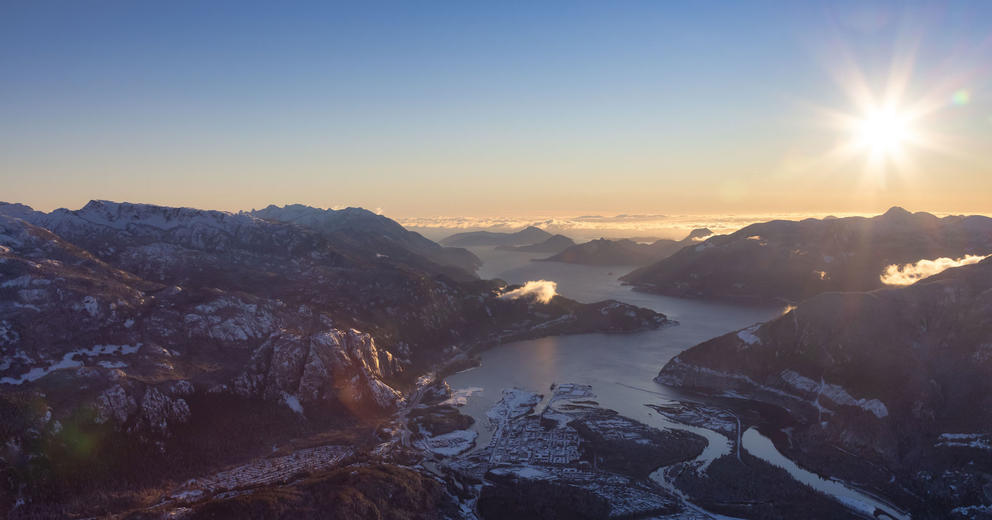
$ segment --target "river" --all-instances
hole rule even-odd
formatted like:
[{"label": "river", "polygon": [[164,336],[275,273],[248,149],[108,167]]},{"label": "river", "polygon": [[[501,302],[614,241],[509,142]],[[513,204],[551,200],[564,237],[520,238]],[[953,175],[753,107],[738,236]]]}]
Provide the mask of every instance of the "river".
[{"label": "river", "polygon": [[[671,421],[644,405],[670,403],[690,399],[676,390],[652,381],[662,366],[680,352],[703,341],[781,315],[784,307],[746,306],[674,298],[632,291],[616,279],[634,268],[629,266],[602,267],[530,261],[539,255],[482,248],[471,248],[484,262],[479,274],[486,278],[500,278],[513,284],[542,279],[557,282],[558,294],[583,302],[613,299],[659,311],[679,322],[678,326],[630,334],[590,334],[552,337],[508,343],[488,350],[481,355],[481,366],[453,374],[446,379],[453,389],[467,397],[462,411],[477,420],[473,428],[479,433],[478,446],[487,446],[491,435],[485,413],[498,399],[503,388],[516,387],[548,395],[551,384],[568,382],[591,385],[597,402],[626,416],[655,427],[687,430],[705,437],[709,444],[697,460],[704,469],[713,459],[731,453],[732,442],[726,437],[714,431]],[[797,479],[833,497],[862,514],[877,506],[897,518],[906,517],[873,497],[831,480],[826,480],[800,468],[780,454],[769,441],[752,429],[743,436],[742,448],[788,471]]]}]

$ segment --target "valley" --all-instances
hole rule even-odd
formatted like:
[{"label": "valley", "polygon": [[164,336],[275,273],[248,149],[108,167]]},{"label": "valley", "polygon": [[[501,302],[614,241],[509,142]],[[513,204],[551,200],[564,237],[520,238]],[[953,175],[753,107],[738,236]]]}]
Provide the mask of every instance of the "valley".
[{"label": "valley", "polygon": [[[439,266],[419,252],[440,252],[379,217],[353,209],[337,212],[289,208],[294,224],[237,215],[95,201],[79,212],[43,214],[7,205],[5,218],[3,347],[19,349],[4,360],[2,383],[11,417],[35,426],[9,432],[6,456],[13,475],[40,459],[59,464],[41,474],[54,483],[59,506],[23,487],[6,498],[14,517],[59,511],[73,517],[112,512],[127,518],[207,518],[216,511],[256,509],[292,511],[316,498],[298,494],[360,469],[368,479],[348,485],[375,509],[388,506],[374,499],[375,479],[396,475],[432,499],[431,511],[449,518],[685,518],[719,520],[738,518],[936,518],[917,488],[920,479],[850,443],[855,435],[876,435],[860,412],[886,424],[895,397],[864,398],[862,390],[807,377],[803,363],[784,364],[775,377],[747,371],[774,333],[788,338],[808,309],[839,297],[829,293],[795,306],[674,297],[630,288],[620,277],[637,266],[534,262],[546,252],[504,244],[515,235],[462,238],[500,243],[468,246],[455,256],[478,259],[478,275],[455,265]],[[132,480],[116,497],[85,503],[103,480],[82,481],[65,453],[78,431],[108,450],[114,443],[158,468]],[[76,315],[72,334],[40,347],[29,317],[60,313],[67,305]],[[966,494],[945,500],[960,518],[980,518],[982,503],[969,510],[981,474],[971,469],[942,475]],[[316,252],[281,267],[257,253],[256,232],[272,227],[264,236]],[[966,433],[944,432],[932,442],[941,453],[985,449],[988,440],[973,428]],[[307,283],[334,289],[319,298],[270,284],[297,286]],[[159,250],[187,252],[148,263],[148,240]],[[81,349],[63,341],[83,330],[94,346]],[[386,239],[407,253],[374,254]],[[984,269],[985,263],[949,271],[943,278]],[[238,280],[221,274],[227,264],[244,274]],[[417,301],[431,301],[440,314],[424,313]],[[28,220],[57,229],[75,241],[69,242]],[[417,287],[411,299],[394,299],[405,287]],[[267,215],[290,219],[284,209],[266,208]],[[72,294],[71,303],[56,303],[51,294]],[[189,277],[199,264],[216,274]],[[192,238],[207,233],[223,249]],[[226,428],[234,442],[217,451]],[[830,439],[842,423],[847,440]],[[86,243],[106,260],[77,247]],[[83,393],[66,390],[82,382]],[[122,469],[110,462],[107,475]]]}]

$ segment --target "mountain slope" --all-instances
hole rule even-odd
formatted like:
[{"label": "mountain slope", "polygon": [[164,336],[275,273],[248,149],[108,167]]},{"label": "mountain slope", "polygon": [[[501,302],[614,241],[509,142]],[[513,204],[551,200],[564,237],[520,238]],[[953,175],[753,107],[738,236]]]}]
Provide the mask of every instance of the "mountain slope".
[{"label": "mountain slope", "polygon": [[65,501],[73,490],[107,489],[109,479],[124,478],[127,486],[150,485],[167,474],[183,477],[252,456],[293,435],[376,422],[401,402],[415,379],[433,367],[467,358],[475,349],[514,339],[566,333],[639,330],[665,324],[663,315],[615,302],[582,304],[556,296],[545,304],[527,297],[507,298],[502,282],[456,279],[382,256],[376,240],[346,237],[249,215],[147,205],[93,201],[80,210],[41,213],[13,205],[0,205],[0,475],[0,510],[7,511],[20,499],[26,514],[68,516],[42,508]]},{"label": "mountain slope", "polygon": [[[395,221],[362,208],[330,209],[325,210],[297,204],[280,207],[272,205],[260,210],[254,210],[249,213],[258,218],[295,224],[306,227],[332,238],[362,241],[365,248],[381,250],[380,254],[387,254],[394,258],[417,264],[421,268],[431,269],[430,265],[413,260],[413,255],[418,255],[436,264],[458,268],[467,273],[474,273],[482,263],[473,253],[461,248],[443,247],[417,233],[407,230]],[[432,269],[452,276],[453,271]]]},{"label": "mountain slope", "polygon": [[[797,421],[790,435],[792,454],[806,467],[842,477],[858,464],[840,453],[877,464],[896,475],[894,482],[911,491],[890,490],[931,517],[946,517],[952,507],[989,504],[975,473],[992,469],[989,433],[992,429],[992,293],[992,258],[977,264],[952,269],[904,288],[848,293],[824,293],[807,300],[783,316],[765,324],[710,340],[681,353],[660,371],[658,382],[719,395],[736,395],[781,406]],[[889,473],[868,472],[846,476],[873,486],[888,486]],[[945,497],[949,484],[959,489],[957,496]]]},{"label": "mountain slope", "polygon": [[709,298],[729,298],[755,300],[783,299],[795,301],[826,291],[864,291],[882,287],[880,276],[887,266],[943,257],[958,258],[968,255],[987,255],[992,252],[992,218],[980,216],[951,216],[940,218],[928,213],[910,213],[900,208],[892,208],[884,214],[871,218],[858,217],[795,221],[774,221],[748,226],[732,234],[713,237],[693,247],[688,247],[665,259],[627,274],[620,279],[640,290],[679,296]]}]

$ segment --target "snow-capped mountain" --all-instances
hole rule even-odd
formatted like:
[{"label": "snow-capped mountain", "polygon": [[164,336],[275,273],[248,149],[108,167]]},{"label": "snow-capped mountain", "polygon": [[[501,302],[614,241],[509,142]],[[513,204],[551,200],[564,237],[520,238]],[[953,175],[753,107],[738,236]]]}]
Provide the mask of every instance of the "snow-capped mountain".
[{"label": "snow-capped mountain", "polygon": [[[423,257],[437,265],[460,269],[463,273],[448,269],[440,271],[455,277],[463,277],[476,272],[482,261],[468,250],[456,247],[443,247],[415,232],[407,230],[391,219],[364,209],[351,207],[339,210],[329,209],[324,210],[308,206],[296,204],[279,207],[272,205],[260,210],[253,210],[250,214],[263,219],[296,224],[313,230],[325,236],[360,242],[362,246],[381,250],[380,254],[389,255],[394,258],[415,262],[417,257]],[[419,267],[431,270],[438,268],[421,262]]]},{"label": "snow-capped mountain", "polygon": [[[557,296],[545,304],[526,298],[501,298],[506,284],[448,275],[433,262],[394,244],[403,258],[381,252],[393,235],[403,238],[386,219],[362,210],[343,210],[337,231],[251,215],[94,200],[81,209],[41,213],[21,205],[0,204],[0,411],[5,419],[0,435],[0,470],[17,473],[40,461],[61,468],[71,444],[88,435],[120,451],[150,446],[157,452],[188,457],[221,436],[237,435],[246,446],[227,449],[232,453],[314,425],[376,417],[398,405],[415,379],[430,368],[467,357],[474,348],[512,339],[577,332],[636,330],[665,324],[664,315],[615,302],[580,304]],[[210,418],[219,415],[243,425],[232,433]],[[38,471],[52,479],[72,479],[51,468]],[[94,445],[86,457],[98,457],[101,448]],[[370,215],[384,230],[367,224]],[[75,479],[84,474],[66,469]]]}]

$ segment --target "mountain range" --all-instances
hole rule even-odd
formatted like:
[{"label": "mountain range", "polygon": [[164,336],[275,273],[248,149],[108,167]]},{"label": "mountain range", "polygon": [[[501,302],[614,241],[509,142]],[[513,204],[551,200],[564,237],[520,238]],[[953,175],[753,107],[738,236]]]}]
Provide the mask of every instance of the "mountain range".
[{"label": "mountain range", "polygon": [[541,260],[590,265],[611,265],[634,266],[648,264],[666,258],[683,248],[697,243],[713,233],[707,228],[699,228],[691,231],[687,237],[681,240],[658,239],[650,243],[640,243],[630,239],[621,239],[615,240],[603,238],[575,245],[565,249],[552,256]]},{"label": "mountain range", "polygon": [[[503,297],[514,289],[503,282],[479,280],[466,269],[439,260],[472,261],[466,252],[433,246],[384,217],[356,208],[332,212],[296,206],[237,213],[91,200],[84,208],[43,213],[19,204],[0,204],[0,470],[5,477],[0,491],[0,509],[30,516],[94,516],[109,507],[126,508],[140,490],[166,479],[182,479],[265,452],[275,443],[317,432],[376,438],[368,429],[402,403],[420,376],[453,364],[466,364],[479,348],[514,339],[579,332],[640,330],[665,325],[664,315],[617,302],[581,304],[556,295],[545,303],[528,296]],[[86,494],[114,488],[129,498],[115,506]]]},{"label": "mountain range", "polygon": [[466,232],[454,234],[441,240],[440,243],[447,246],[465,247],[482,246],[516,246],[537,244],[552,238],[552,234],[534,226],[529,226],[519,231],[510,233],[483,231]]},{"label": "mountain range", "polygon": [[316,231],[327,237],[343,242],[349,240],[365,242],[361,245],[368,249],[376,249],[395,258],[401,258],[408,262],[422,262],[421,267],[430,270],[432,266],[423,262],[418,256],[426,259],[440,266],[448,266],[462,269],[462,274],[448,268],[444,274],[463,278],[472,276],[481,264],[479,258],[465,249],[456,247],[443,247],[415,232],[409,231],[393,220],[361,208],[321,209],[297,204],[280,207],[272,205],[260,210],[251,210],[250,215],[263,219],[296,224]]},{"label": "mountain range", "polygon": [[565,250],[575,245],[575,242],[570,238],[560,234],[556,234],[544,241],[532,244],[517,246],[510,246],[506,245],[497,247],[496,249],[532,253],[550,253],[555,254]]},{"label": "mountain range", "polygon": [[861,217],[810,219],[799,221],[778,220],[750,225],[729,235],[714,236],[692,247],[686,247],[667,258],[629,273],[620,279],[639,290],[683,297],[729,299],[753,301],[784,300],[794,302],[828,291],[865,291],[883,287],[881,276],[887,267],[915,263],[921,260],[944,258],[956,259],[970,255],[987,255],[992,253],[992,218],[978,215],[968,216],[953,215],[941,218],[925,212],[911,213],[895,206],[881,215],[869,218]]},{"label": "mountain range", "polygon": [[876,490],[905,508],[927,518],[983,518],[964,513],[969,506],[986,501],[992,491],[992,480],[984,469],[992,466],[992,320],[992,258],[979,263],[950,269],[906,287],[854,292],[825,292],[810,298],[777,319],[707,341],[681,353],[664,366],[656,380],[660,383],[734,400],[745,409],[752,403],[768,403],[787,411],[787,416],[763,424],[783,452],[806,468]]}]

